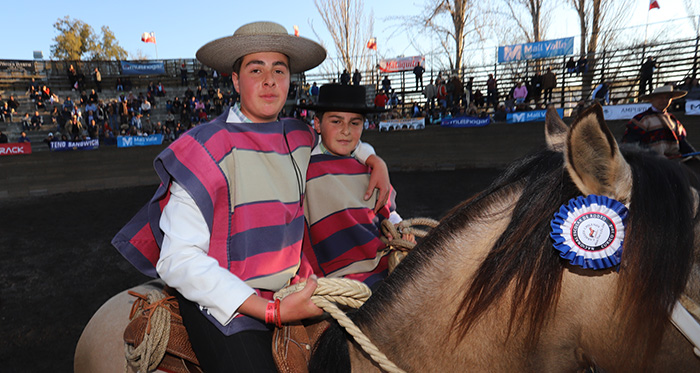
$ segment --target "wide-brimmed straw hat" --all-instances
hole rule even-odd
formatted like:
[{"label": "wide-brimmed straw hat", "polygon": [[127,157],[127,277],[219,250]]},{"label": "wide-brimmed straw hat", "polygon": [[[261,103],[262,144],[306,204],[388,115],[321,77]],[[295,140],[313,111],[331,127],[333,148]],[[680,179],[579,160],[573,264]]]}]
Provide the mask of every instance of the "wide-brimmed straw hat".
[{"label": "wide-brimmed straw hat", "polygon": [[229,73],[233,71],[233,66],[236,61],[246,55],[261,52],[279,52],[289,57],[290,71],[294,73],[302,72],[318,66],[326,58],[326,51],[320,44],[308,39],[288,34],[286,29],[280,24],[262,21],[250,23],[239,27],[233,35],[214,40],[201,47],[196,54],[197,59],[204,64],[221,73]]},{"label": "wide-brimmed straw hat", "polygon": [[298,105],[298,107],[311,110],[318,112],[326,112],[330,111],[358,113],[362,114],[384,112],[385,109],[367,105],[365,88],[362,86],[334,84],[327,84],[320,87],[317,104],[310,104]]},{"label": "wide-brimmed straw hat", "polygon": [[670,96],[671,99],[676,99],[685,96],[687,93],[687,91],[679,90],[675,90],[673,86],[669,85],[664,85],[659,87],[658,87],[652,91],[652,93],[645,95],[641,96],[639,100],[644,100],[648,101],[655,97],[663,95]]}]

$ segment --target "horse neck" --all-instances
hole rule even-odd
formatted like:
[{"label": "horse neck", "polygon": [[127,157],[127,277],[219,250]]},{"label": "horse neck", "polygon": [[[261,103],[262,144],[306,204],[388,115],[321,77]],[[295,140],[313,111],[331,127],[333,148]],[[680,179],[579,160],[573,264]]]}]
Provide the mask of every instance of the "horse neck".
[{"label": "horse neck", "polygon": [[[435,345],[457,346],[458,339],[450,332],[457,309],[471,278],[509,222],[517,193],[512,191],[505,197],[491,199],[481,208],[468,213],[457,208],[415,249],[357,313],[354,318],[356,323],[376,346],[393,362],[409,371],[430,370],[443,366],[448,370],[465,362],[476,351],[467,343],[461,343],[457,349],[446,348],[441,352],[436,352]],[[353,342],[350,346],[353,371],[364,371],[374,366]],[[415,351],[432,351],[430,358]]]}]

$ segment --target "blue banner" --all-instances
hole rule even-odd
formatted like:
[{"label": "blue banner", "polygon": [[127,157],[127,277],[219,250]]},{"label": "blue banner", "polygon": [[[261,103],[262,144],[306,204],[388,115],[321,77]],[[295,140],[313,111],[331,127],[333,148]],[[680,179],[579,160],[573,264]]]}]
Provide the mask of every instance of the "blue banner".
[{"label": "blue banner", "polygon": [[446,127],[480,127],[488,125],[492,122],[490,117],[483,118],[467,116],[458,117],[442,120],[441,126]]},{"label": "blue banner", "polygon": [[535,59],[573,54],[574,37],[538,42],[505,46],[498,48],[498,62],[501,63],[514,61]]},{"label": "blue banner", "polygon": [[[546,114],[546,110],[536,110],[532,111],[525,111],[512,113],[508,113],[506,117],[506,123],[518,123],[536,121],[544,121]],[[563,118],[564,112],[563,108],[555,109],[560,117]]]},{"label": "blue banner", "polygon": [[123,75],[156,75],[165,74],[164,64],[162,61],[158,62],[138,62],[120,61]]},{"label": "blue banner", "polygon": [[143,136],[121,136],[117,137],[117,147],[121,148],[127,147],[142,146],[161,145],[163,141],[163,134],[153,134],[155,135]]},{"label": "blue banner", "polygon": [[88,150],[95,150],[99,148],[99,139],[89,139],[91,140],[73,141],[52,141],[50,144],[51,148],[49,149],[54,152],[59,151]]}]

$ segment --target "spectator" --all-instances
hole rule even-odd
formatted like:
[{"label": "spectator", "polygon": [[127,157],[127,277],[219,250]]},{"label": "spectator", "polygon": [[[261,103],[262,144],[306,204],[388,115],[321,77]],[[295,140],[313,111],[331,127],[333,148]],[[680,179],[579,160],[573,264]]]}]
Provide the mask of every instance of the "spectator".
[{"label": "spectator", "polygon": [[473,96],[473,85],[474,77],[469,77],[466,86],[465,85],[466,93],[465,91],[466,97],[466,106],[468,107],[473,101],[474,97]]},{"label": "spectator", "polygon": [[592,93],[592,96],[595,101],[602,105],[607,105],[610,103],[610,99],[609,95],[610,91],[610,81],[606,79],[597,86]]},{"label": "spectator", "polygon": [[23,131],[30,131],[32,127],[30,114],[28,113],[29,112],[25,113],[21,121],[21,126]]},{"label": "spectator", "polygon": [[31,126],[33,130],[40,130],[43,124],[43,119],[41,115],[40,116],[38,111],[35,111],[35,112],[31,119]]},{"label": "spectator", "polygon": [[77,72],[73,65],[71,64],[68,69],[67,71],[67,75],[71,86],[71,89],[74,91],[79,89],[78,76]]},{"label": "spectator", "polygon": [[378,92],[375,97],[374,102],[375,107],[379,109],[384,109],[388,101],[388,99],[387,95],[383,92]]},{"label": "spectator", "polygon": [[495,109],[498,102],[499,95],[498,92],[497,81],[492,74],[488,74],[487,85],[487,105],[491,105]]},{"label": "spectator", "polygon": [[544,94],[543,100],[545,105],[550,104],[552,99],[552,93],[557,84],[556,77],[550,66],[549,68],[548,66],[547,71],[542,78],[542,87]]},{"label": "spectator", "polygon": [[152,107],[151,104],[148,100],[144,100],[140,108],[141,112],[144,116],[149,117],[151,112]]},{"label": "spectator", "polygon": [[587,60],[586,56],[582,55],[577,62],[577,76],[579,73],[583,74],[587,72],[588,71],[587,64]]},{"label": "spectator", "polygon": [[101,88],[101,84],[102,80],[101,74],[97,67],[95,67],[93,72],[92,74],[93,80],[98,92],[102,92]]},{"label": "spectator", "polygon": [[20,136],[17,142],[22,143],[26,142],[28,143],[32,142],[31,141],[27,136],[26,132],[22,131]]},{"label": "spectator", "polygon": [[683,97],[688,92],[676,90],[670,85],[666,85],[656,88],[652,93],[640,97],[640,100],[648,101],[652,104],[649,109],[635,116],[627,123],[625,132],[622,138],[622,143],[635,143],[651,149],[661,155],[674,159],[679,159],[682,154],[694,153],[695,150],[686,139],[686,131],[683,125],[671,114],[667,110],[673,100]]},{"label": "spectator", "polygon": [[214,90],[219,88],[219,80],[220,78],[218,72],[215,70],[213,70],[212,73],[212,82]]},{"label": "spectator", "polygon": [[566,62],[565,66],[566,72],[567,72],[571,74],[576,73],[576,70],[577,64],[573,57],[569,57],[571,58]]},{"label": "spectator", "polygon": [[166,91],[162,83],[163,82],[159,82],[156,88],[156,96],[159,97],[163,97],[166,95]]},{"label": "spectator", "polygon": [[392,109],[397,107],[399,103],[398,95],[396,94],[395,89],[392,89],[390,94],[388,103],[389,105]]},{"label": "spectator", "polygon": [[436,95],[438,103],[443,110],[447,107],[448,93],[448,87],[447,89],[448,84],[444,81],[440,81],[442,82],[437,86],[437,95]]},{"label": "spectator", "polygon": [[14,114],[17,113],[20,106],[19,102],[15,99],[13,95],[10,95],[10,97],[7,101],[7,103],[9,111],[10,121],[12,121]]},{"label": "spectator", "polygon": [[658,65],[655,59],[650,56],[642,65],[640,71],[640,82],[639,95],[642,96],[646,95],[647,91],[652,93],[653,87],[652,81],[653,77],[653,74]]},{"label": "spectator", "polygon": [[483,93],[479,90],[477,89],[474,93],[474,101],[475,105],[477,108],[481,108],[484,104],[484,98]]},{"label": "spectator", "polygon": [[534,102],[536,106],[541,96],[542,90],[542,76],[539,71],[531,78],[530,85],[530,97]]},{"label": "spectator", "polygon": [[95,89],[92,89],[87,101],[90,104],[97,104],[99,100],[99,96],[96,92]]},{"label": "spectator", "polygon": [[180,70],[181,82],[181,86],[187,86],[188,82],[187,73],[187,69],[185,63],[182,63],[181,66]]},{"label": "spectator", "polygon": [[0,143],[8,143],[8,138],[0,129]]},{"label": "spectator", "polygon": [[310,95],[313,103],[317,103],[318,102],[319,88],[316,82],[313,82],[312,86],[310,88]]},{"label": "spectator", "polygon": [[385,93],[389,93],[391,89],[391,83],[389,78],[385,75],[382,81],[381,82],[383,89]]},{"label": "spectator", "polygon": [[207,77],[208,75],[205,69],[204,70],[204,66],[202,66],[198,72],[199,82],[200,80],[200,86],[204,88],[207,88]]},{"label": "spectator", "polygon": [[413,69],[413,74],[415,75],[416,83],[416,90],[420,90],[420,89],[423,85],[423,81],[422,77],[425,70],[421,65],[420,61],[419,60],[417,64]]},{"label": "spectator", "polygon": [[122,78],[117,78],[116,81],[115,85],[115,89],[118,91],[124,91],[124,85],[121,79]]},{"label": "spectator", "polygon": [[348,73],[347,69],[344,69],[340,77],[340,83],[343,85],[349,85],[351,80],[350,74]]},{"label": "spectator", "polygon": [[452,96],[451,104],[455,107],[460,107],[460,102],[463,98],[464,94],[464,86],[459,78],[457,74],[456,74],[450,79],[451,89],[450,91]]},{"label": "spectator", "polygon": [[45,144],[46,143],[49,150],[51,149],[51,142],[56,141],[56,140],[54,137],[53,133],[49,132],[46,138],[42,140]]},{"label": "spectator", "polygon": [[359,85],[361,84],[362,76],[358,69],[355,69],[355,71],[353,74],[352,79],[353,85]]},{"label": "spectator", "polygon": [[430,106],[429,107],[431,111],[434,109],[434,105],[435,99],[437,96],[437,89],[435,85],[434,86],[433,81],[431,78],[429,84],[425,86],[423,90],[423,94],[426,99],[426,106]]},{"label": "spectator", "polygon": [[526,87],[523,83],[522,81],[518,81],[513,91],[513,97],[515,100],[515,104],[518,105],[524,103],[528,93],[528,91]]}]

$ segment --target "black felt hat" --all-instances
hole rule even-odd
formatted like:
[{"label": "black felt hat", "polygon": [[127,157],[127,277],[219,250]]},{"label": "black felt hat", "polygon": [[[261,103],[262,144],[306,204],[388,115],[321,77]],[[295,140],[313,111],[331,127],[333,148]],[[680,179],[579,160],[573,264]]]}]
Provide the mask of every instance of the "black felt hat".
[{"label": "black felt hat", "polygon": [[318,100],[318,104],[312,104],[298,105],[298,107],[319,112],[335,111],[359,113],[362,114],[383,112],[387,110],[371,106],[367,106],[365,87],[353,85],[327,84],[320,87]]}]

